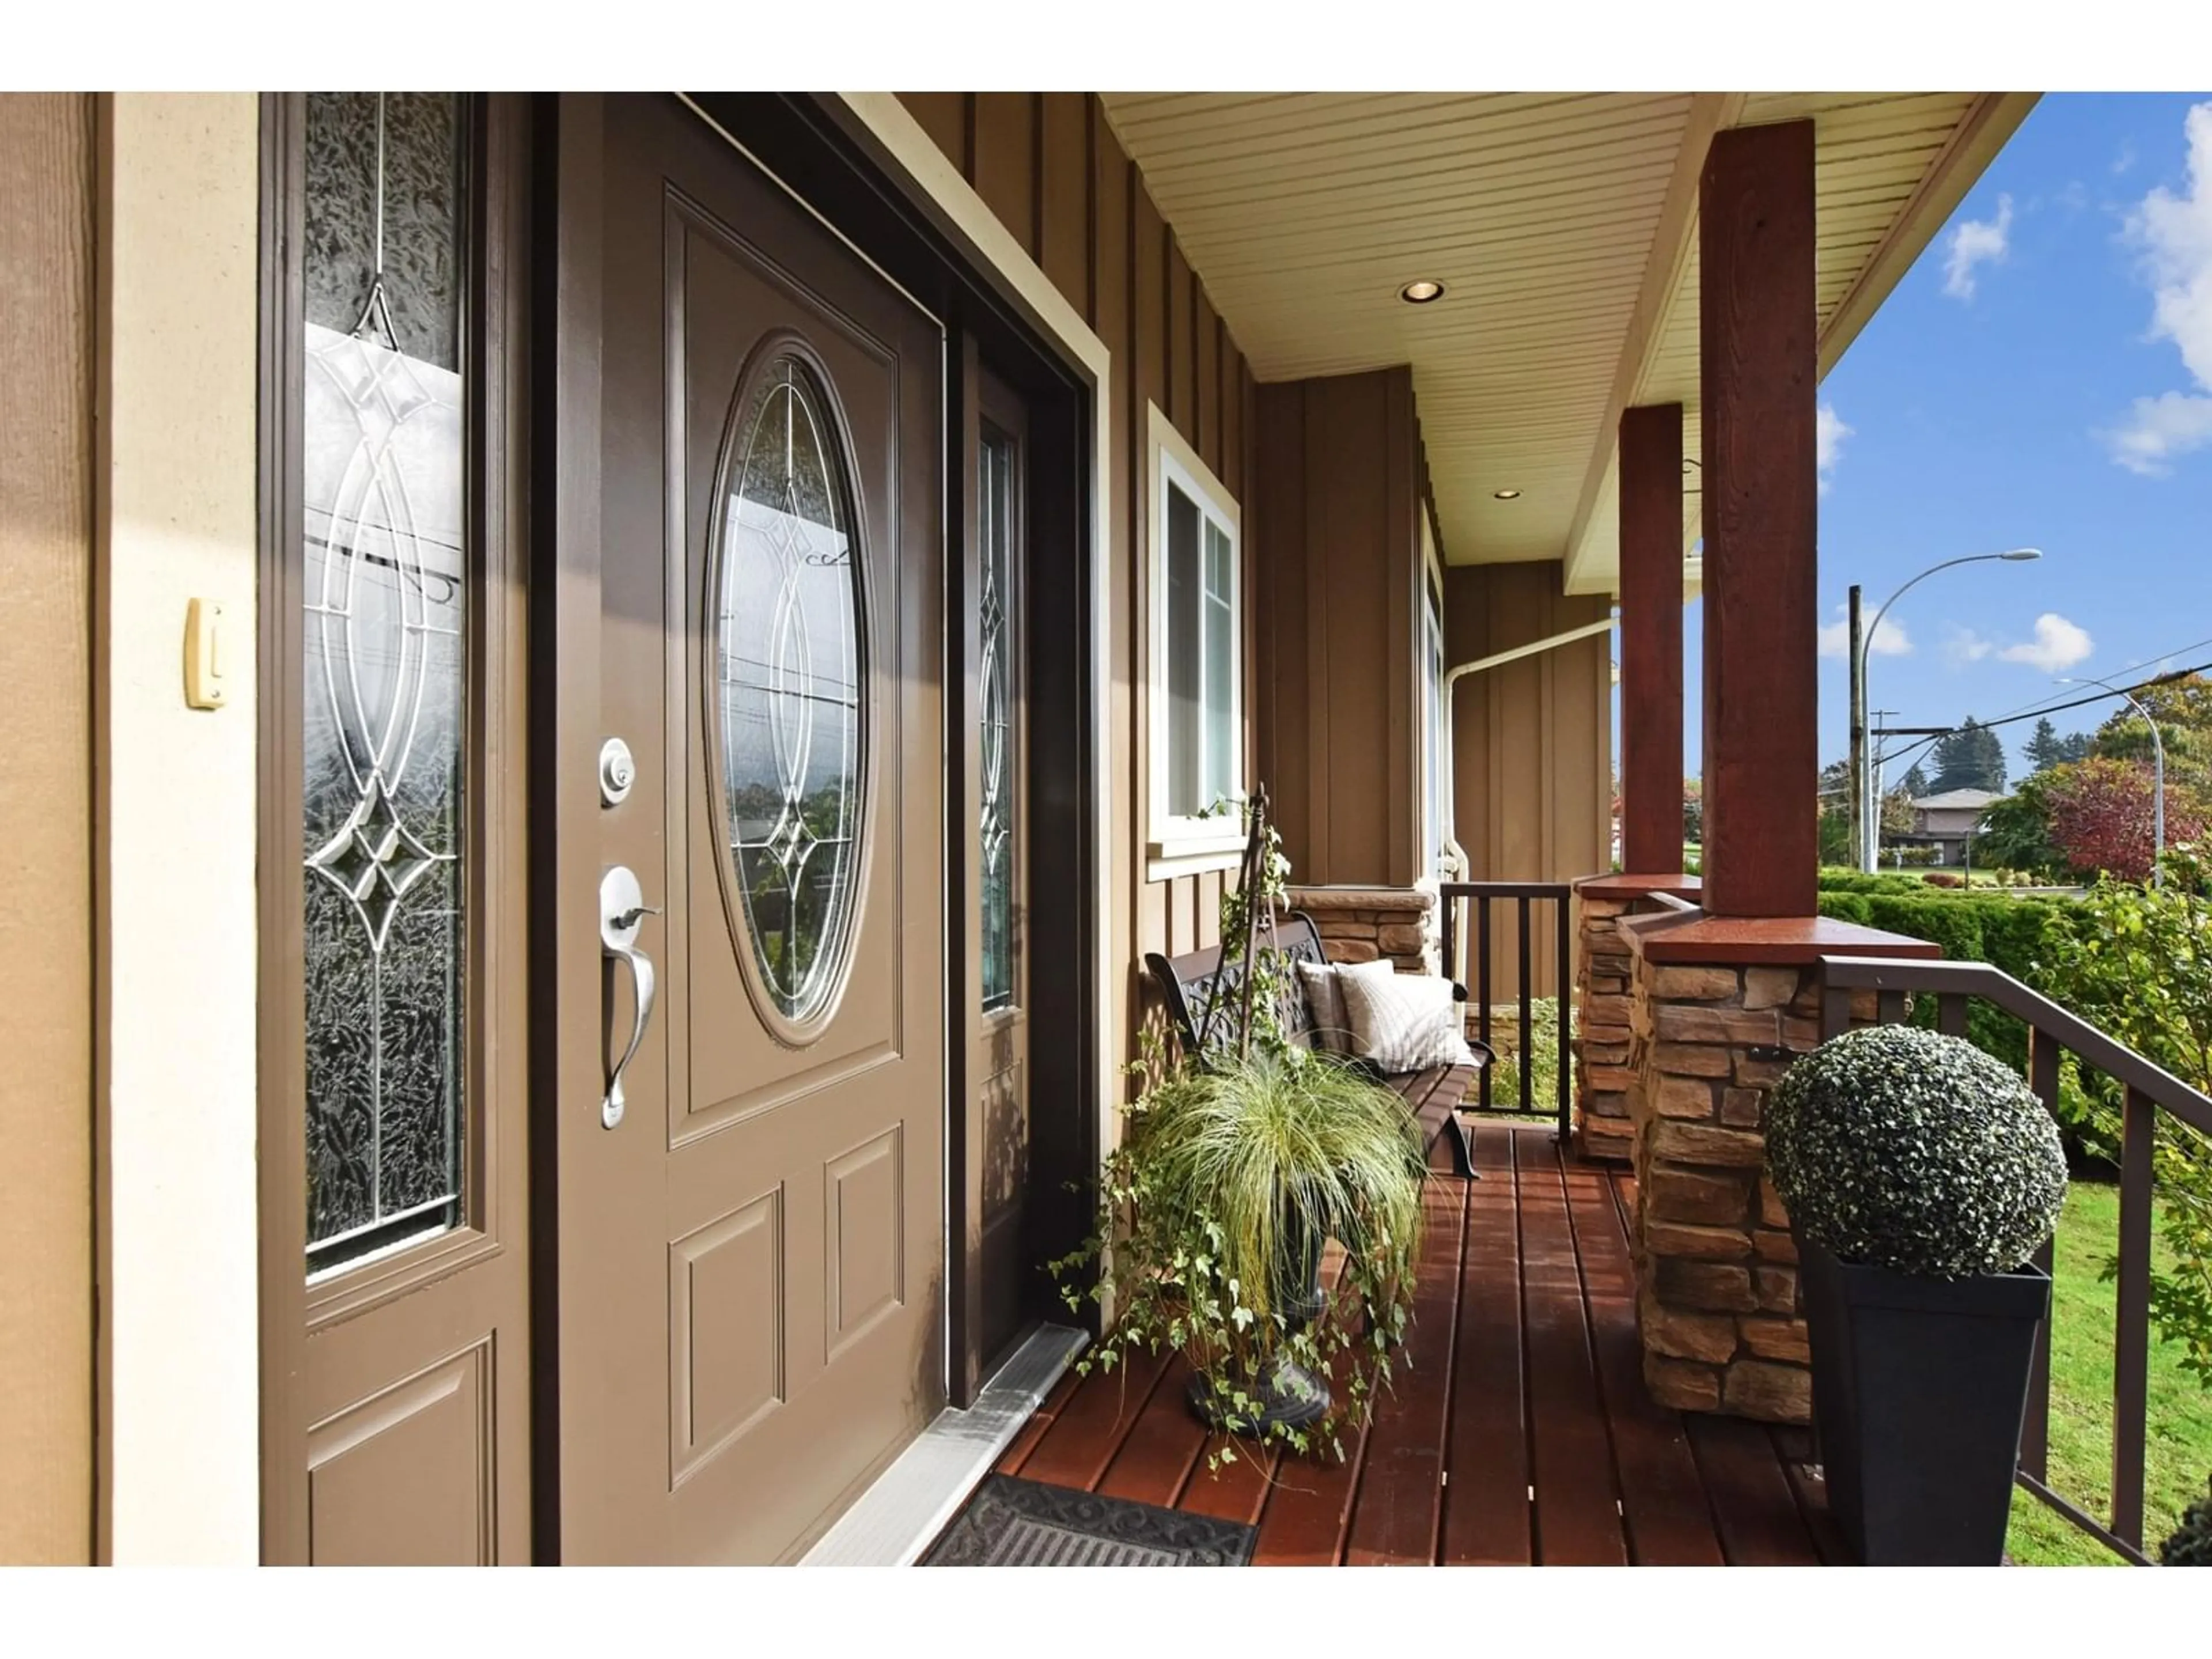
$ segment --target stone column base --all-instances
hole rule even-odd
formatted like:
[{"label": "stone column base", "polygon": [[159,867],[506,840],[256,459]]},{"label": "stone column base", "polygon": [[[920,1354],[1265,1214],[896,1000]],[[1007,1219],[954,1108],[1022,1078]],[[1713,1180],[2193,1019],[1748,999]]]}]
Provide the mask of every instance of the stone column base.
[{"label": "stone column base", "polygon": [[[1637,1195],[1632,1232],[1645,1381],[1654,1398],[1664,1406],[1795,1424],[1811,1420],[1810,1346],[1799,1309],[1796,1248],[1780,1198],[1763,1176],[1765,1100],[1793,1058],[1820,1042],[1820,955],[1931,956],[1926,943],[1826,921],[1739,922],[1690,913],[1632,918],[1619,924],[1632,957],[1629,1107]],[[1875,1018],[1874,992],[1854,996],[1854,1024]]]},{"label": "stone column base", "polygon": [[1580,1149],[1586,1158],[1627,1162],[1632,1157],[1632,1126],[1629,1099],[1638,1078],[1632,1064],[1632,957],[1620,925],[1624,917],[1670,908],[1659,894],[1694,901],[1700,886],[1696,876],[1601,875],[1575,884],[1577,909],[1576,987],[1577,1005],[1575,1090],[1576,1113]]},{"label": "stone column base", "polygon": [[1330,959],[1340,963],[1363,963],[1388,958],[1401,972],[1433,975],[1438,971],[1440,944],[1436,892],[1429,889],[1361,886],[1290,887],[1286,895],[1291,907],[1311,915]]}]

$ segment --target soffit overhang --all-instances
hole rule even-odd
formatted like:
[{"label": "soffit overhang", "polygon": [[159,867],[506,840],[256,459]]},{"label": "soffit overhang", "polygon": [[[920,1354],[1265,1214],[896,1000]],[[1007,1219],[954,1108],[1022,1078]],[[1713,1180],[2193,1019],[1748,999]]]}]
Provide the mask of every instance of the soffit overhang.
[{"label": "soffit overhang", "polygon": [[[1278,381],[1410,363],[1448,563],[1562,560],[1568,592],[1611,592],[1619,571],[1614,437],[1621,409],[1649,402],[1684,404],[1686,456],[1698,459],[1697,182],[1712,134],[1723,128],[1810,118],[1816,125],[1820,370],[1825,375],[2032,107],[2034,94],[1103,94],[1109,118],[1259,380]],[[1416,277],[1443,282],[1446,298],[1428,307],[1405,304],[1398,290]],[[1695,466],[1689,468],[1685,546],[1698,537]]]}]

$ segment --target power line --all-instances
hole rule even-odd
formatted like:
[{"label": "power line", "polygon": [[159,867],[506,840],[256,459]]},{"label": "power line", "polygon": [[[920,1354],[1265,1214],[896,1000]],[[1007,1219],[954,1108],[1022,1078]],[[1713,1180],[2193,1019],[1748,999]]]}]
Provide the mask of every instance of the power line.
[{"label": "power line", "polygon": [[[1990,729],[2110,700],[2121,693],[2106,690],[2057,704],[1975,724],[1981,729]],[[2211,671],[2212,660],[2191,667],[2175,670],[2124,689],[2132,694]],[[1926,738],[1897,754],[1880,757],[1880,763],[1886,767],[1909,756],[1916,759],[1943,738],[1965,728],[1961,726],[1951,727]],[[1878,738],[1884,732],[1877,727],[1872,734]]]},{"label": "power line", "polygon": [[[1988,721],[1974,722],[1982,729],[1990,729],[2110,700],[2120,691],[2100,691],[2063,702],[2014,714]],[[2137,692],[2212,671],[2212,660],[2190,667],[2174,670],[2122,689],[2128,693]],[[1948,735],[1963,728],[1963,725],[1947,728],[1942,735]]]},{"label": "power line", "polygon": [[[2177,655],[2212,645],[2212,637],[2172,648],[2133,664],[2124,665],[2113,671],[2114,675],[2133,672],[2154,662],[2167,660]],[[2039,706],[2039,700],[2021,705],[2002,718],[2008,719],[2024,711],[2027,716],[2039,716],[2071,705],[2064,704],[2046,707]],[[2178,671],[2184,673],[2195,671]]]}]

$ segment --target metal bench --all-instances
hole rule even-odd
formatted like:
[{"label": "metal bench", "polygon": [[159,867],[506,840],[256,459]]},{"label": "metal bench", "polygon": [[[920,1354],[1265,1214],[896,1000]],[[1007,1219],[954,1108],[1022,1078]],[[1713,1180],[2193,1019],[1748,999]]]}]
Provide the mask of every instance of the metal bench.
[{"label": "metal bench", "polygon": [[[1469,1039],[1475,1064],[1388,1074],[1365,1058],[1351,1058],[1351,1064],[1399,1094],[1422,1129],[1424,1150],[1432,1152],[1438,1139],[1449,1133],[1455,1170],[1464,1178],[1474,1179],[1468,1137],[1457,1109],[1494,1055],[1487,1046]],[[1226,950],[1216,947],[1170,957],[1155,952],[1146,955],[1146,965],[1162,990],[1168,1012],[1186,1055],[1204,1058],[1200,1037],[1207,1012],[1217,997],[1241,995],[1244,975],[1242,961],[1224,958]],[[1316,926],[1305,912],[1294,911],[1277,921],[1273,949],[1291,960],[1322,964],[1328,962]],[[1316,1023],[1302,977],[1293,969],[1287,975],[1280,1012],[1282,1025],[1293,1042],[1315,1047]],[[1454,1000],[1464,1003],[1468,994],[1455,982]]]}]

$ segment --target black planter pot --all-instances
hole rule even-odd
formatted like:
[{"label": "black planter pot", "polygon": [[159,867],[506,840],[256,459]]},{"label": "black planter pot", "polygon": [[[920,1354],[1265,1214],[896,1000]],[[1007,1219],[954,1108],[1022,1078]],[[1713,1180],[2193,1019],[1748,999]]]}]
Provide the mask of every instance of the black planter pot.
[{"label": "black planter pot", "polygon": [[2050,1309],[2051,1281],[2039,1268],[1950,1282],[1844,1262],[1799,1237],[1799,1272],[1811,1346],[1814,1407],[1831,1507],[1847,1542],[1866,1565],[1998,1565],[2002,1560],[2037,1331]]},{"label": "black planter pot", "polygon": [[1279,1356],[1266,1363],[1260,1378],[1246,1387],[1250,1406],[1243,1409],[1216,1397],[1208,1377],[1194,1372],[1187,1383],[1186,1400],[1194,1415],[1210,1428],[1225,1428],[1233,1433],[1256,1433],[1267,1427],[1303,1428],[1327,1415],[1333,1401],[1326,1382],[1306,1368]]},{"label": "black planter pot", "polygon": [[[1332,1397],[1325,1379],[1285,1358],[1278,1357],[1267,1363],[1259,1376],[1244,1384],[1252,1406],[1243,1412],[1217,1398],[1208,1376],[1193,1372],[1185,1395],[1193,1413],[1210,1427],[1249,1433],[1266,1426],[1304,1427],[1322,1419],[1332,1407]],[[1290,1332],[1296,1333],[1320,1316],[1327,1304],[1327,1293],[1319,1283],[1322,1240],[1294,1224],[1286,1228],[1276,1300],[1284,1311]]]}]

